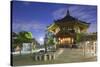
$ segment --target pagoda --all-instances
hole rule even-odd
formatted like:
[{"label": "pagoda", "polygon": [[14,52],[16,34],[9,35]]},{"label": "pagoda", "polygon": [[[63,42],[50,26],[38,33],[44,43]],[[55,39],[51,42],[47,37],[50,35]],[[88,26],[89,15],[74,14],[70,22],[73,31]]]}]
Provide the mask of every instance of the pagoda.
[{"label": "pagoda", "polygon": [[88,23],[84,21],[82,21],[70,15],[69,9],[68,11],[67,9],[67,13],[64,18],[59,19],[55,21],[54,22],[54,23],[49,26],[48,27],[48,32],[50,32],[55,36],[58,41],[58,45],[61,46],[67,46],[72,47],[72,45],[76,43],[76,34],[79,33],[86,33],[88,28],[90,24],[91,23]]}]

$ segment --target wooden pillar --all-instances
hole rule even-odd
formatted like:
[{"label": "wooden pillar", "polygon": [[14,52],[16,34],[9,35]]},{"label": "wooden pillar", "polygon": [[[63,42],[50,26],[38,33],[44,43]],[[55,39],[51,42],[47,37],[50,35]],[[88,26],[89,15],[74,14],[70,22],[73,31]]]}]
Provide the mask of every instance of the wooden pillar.
[{"label": "wooden pillar", "polygon": [[71,48],[73,44],[73,38],[71,36],[71,46],[70,44]]}]

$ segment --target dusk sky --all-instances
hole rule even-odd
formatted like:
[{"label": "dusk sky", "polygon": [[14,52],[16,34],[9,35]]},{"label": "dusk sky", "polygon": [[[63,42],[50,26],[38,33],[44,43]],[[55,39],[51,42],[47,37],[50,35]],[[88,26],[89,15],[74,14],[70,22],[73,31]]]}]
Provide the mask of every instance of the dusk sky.
[{"label": "dusk sky", "polygon": [[33,2],[17,1],[13,1],[12,8],[12,28],[13,32],[27,31],[32,32],[33,36],[39,43],[43,43],[43,39],[45,34],[46,27],[53,23],[53,21],[64,17],[66,14],[68,8],[70,12],[70,15],[79,19],[80,20],[84,21],[88,23],[91,23],[90,28],[89,26],[88,32],[96,32],[97,30],[97,8],[96,6],[82,5],[65,4],[45,3]]}]

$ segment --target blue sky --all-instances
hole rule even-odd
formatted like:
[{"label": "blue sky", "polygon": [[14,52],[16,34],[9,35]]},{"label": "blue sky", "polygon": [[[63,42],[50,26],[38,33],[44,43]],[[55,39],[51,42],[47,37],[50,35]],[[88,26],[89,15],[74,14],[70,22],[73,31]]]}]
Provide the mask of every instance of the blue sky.
[{"label": "blue sky", "polygon": [[78,18],[80,20],[88,22],[86,23],[91,23],[90,28],[89,26],[88,32],[96,32],[97,30],[97,8],[96,6],[82,5],[66,4],[49,3],[45,3],[33,2],[17,1],[16,1],[13,1],[12,8],[12,27],[14,28],[12,28],[14,32],[27,31],[32,32],[34,38],[36,38],[36,39],[39,43],[43,43],[43,39],[45,34],[46,27],[51,24],[53,23],[53,21],[64,17],[66,14],[67,9],[69,9],[71,15],[74,17]]}]

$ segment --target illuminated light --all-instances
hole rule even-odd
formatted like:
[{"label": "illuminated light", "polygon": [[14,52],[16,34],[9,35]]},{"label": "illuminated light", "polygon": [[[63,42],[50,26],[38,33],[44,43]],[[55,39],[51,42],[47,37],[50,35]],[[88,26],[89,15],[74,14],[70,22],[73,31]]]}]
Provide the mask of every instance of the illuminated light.
[{"label": "illuminated light", "polygon": [[40,43],[43,43],[44,42],[44,38],[42,37],[39,38]]},{"label": "illuminated light", "polygon": [[72,37],[72,41],[73,43],[73,39]]},{"label": "illuminated light", "polygon": [[67,41],[67,38],[64,39]]},{"label": "illuminated light", "polygon": [[89,43],[89,41],[86,42]]},{"label": "illuminated light", "polygon": [[65,41],[65,38],[62,39]]},{"label": "illuminated light", "polygon": [[60,40],[61,44],[63,41],[64,40]]},{"label": "illuminated light", "polygon": [[59,39],[60,41],[60,38]]},{"label": "illuminated light", "polygon": [[73,38],[67,37],[65,38],[59,38],[59,42],[62,43],[69,43],[73,42]]}]

